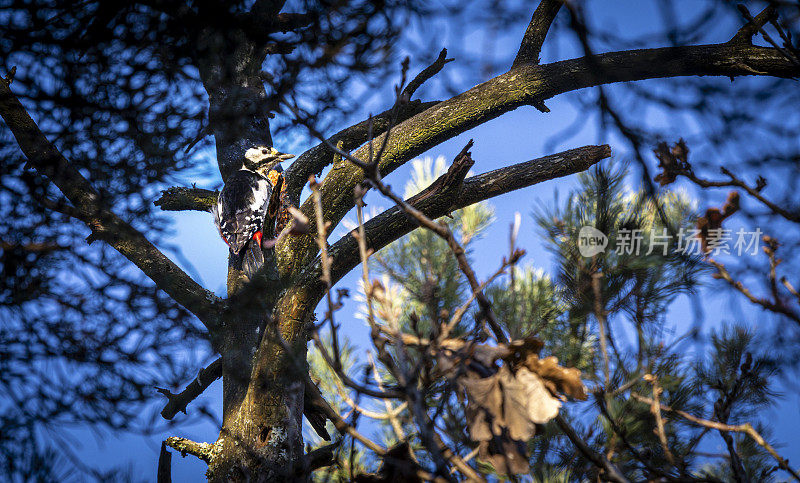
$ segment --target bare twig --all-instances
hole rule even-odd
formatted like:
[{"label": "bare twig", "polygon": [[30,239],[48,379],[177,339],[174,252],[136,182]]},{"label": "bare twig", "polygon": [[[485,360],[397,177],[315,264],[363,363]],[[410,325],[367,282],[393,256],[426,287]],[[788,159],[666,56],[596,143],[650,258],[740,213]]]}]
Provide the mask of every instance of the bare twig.
[{"label": "bare twig", "polygon": [[660,407],[659,397],[663,390],[658,383],[657,376],[650,374],[644,376],[644,380],[651,382],[653,390],[653,402],[650,409],[656,421],[656,430],[665,456],[671,465],[675,466],[676,463],[675,458],[669,448]]},{"label": "bare twig", "polygon": [[157,478],[157,483],[171,483],[172,480],[171,475],[171,453],[167,450],[165,442],[162,441],[158,463]]},{"label": "bare twig", "polygon": [[443,67],[455,59],[447,59],[447,49],[442,49],[434,62],[419,73],[415,78],[411,80],[405,88],[404,88],[400,97],[400,101],[404,103],[409,102],[418,88],[428,80],[440,72]]},{"label": "bare twig", "polygon": [[481,292],[498,277],[506,271],[509,267],[513,267],[526,252],[523,250],[517,250],[512,247],[513,251],[508,259],[504,257],[501,264],[500,268],[480,285],[477,290],[472,291],[469,298],[462,305],[458,307],[449,321],[442,327],[439,339],[446,339],[449,334],[452,330],[462,319],[469,307],[476,298],[479,292]]},{"label": "bare twig", "polygon": [[327,230],[329,223],[324,222],[319,186],[313,176],[309,178],[309,185],[312,191],[312,195],[315,205],[317,234],[316,238],[320,250],[320,254],[322,265],[322,274],[320,278],[325,287],[328,309],[325,315],[325,319],[330,321],[332,345],[335,367],[341,371],[342,366],[340,358],[340,348],[338,340],[338,330],[335,323],[334,314],[336,308],[333,301],[331,291],[332,285],[330,267],[332,258],[328,256],[327,245]]},{"label": "bare twig", "polygon": [[754,18],[746,7],[741,4],[737,6],[742,14],[748,22],[738,30],[729,42],[734,43],[744,43],[751,44],[753,36],[760,31],[765,24],[770,21],[770,19],[776,15],[775,7],[771,5],[766,8]]},{"label": "bare twig", "polygon": [[[385,406],[388,419],[398,441],[405,441],[406,437],[405,433],[397,417],[398,414],[407,407],[407,403],[404,403],[395,408],[390,401],[384,399],[383,402]],[[383,390],[383,382],[373,356],[371,352],[368,352],[368,361],[372,368],[374,378],[379,389]]]},{"label": "bare twig", "polygon": [[344,384],[358,392],[374,398],[385,398],[404,399],[405,395],[402,392],[389,389],[381,391],[370,388],[355,381],[344,372],[341,367],[337,367],[335,361],[323,344],[318,334],[314,331],[312,338],[316,347],[325,361],[334,371]]},{"label": "bare twig", "polygon": [[[660,404],[661,410],[677,415],[687,420],[703,427],[720,431],[744,433],[754,440],[757,444],[763,447],[778,463],[781,468],[791,474],[796,480],[800,481],[800,474],[789,466],[787,461],[779,455],[771,445],[754,429],[750,423],[746,423],[738,425],[731,425],[713,421],[706,420],[692,415],[684,411],[672,408],[664,404]],[[631,392],[631,397],[645,404],[651,405],[655,402],[653,399]]]},{"label": "bare twig", "polygon": [[600,279],[603,277],[603,273],[592,273],[592,285],[594,296],[594,307],[595,317],[598,324],[601,353],[603,358],[604,380],[604,391],[610,390],[610,367],[607,346],[607,342],[606,325],[607,321],[605,308],[603,304]]},{"label": "bare twig", "polygon": [[730,181],[719,181],[707,180],[699,178],[690,170],[683,171],[680,173],[699,186],[704,188],[713,187],[738,187],[745,190],[748,194],[756,199],[767,207],[774,213],[792,222],[800,222],[800,213],[796,209],[791,211],[784,208],[769,200],[761,194],[759,186],[753,187],[747,184],[726,168],[722,166],[721,171],[730,178]]},{"label": "bare twig", "polygon": [[712,259],[706,260],[717,269],[717,276],[727,282],[735,289],[744,295],[751,302],[767,310],[787,317],[799,324],[800,324],[800,315],[785,304],[778,300],[774,301],[764,298],[760,298],[756,296],[740,281],[735,280],[723,264]]},{"label": "bare twig", "polygon": [[781,282],[786,288],[794,297],[798,299],[798,302],[800,302],[800,292],[798,292],[796,288],[790,283],[786,277],[781,277]]}]

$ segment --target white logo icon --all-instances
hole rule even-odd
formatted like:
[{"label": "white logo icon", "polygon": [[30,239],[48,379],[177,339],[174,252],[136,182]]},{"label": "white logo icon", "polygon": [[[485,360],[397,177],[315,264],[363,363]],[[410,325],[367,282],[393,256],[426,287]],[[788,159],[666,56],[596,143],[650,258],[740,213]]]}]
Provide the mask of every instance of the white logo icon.
[{"label": "white logo icon", "polygon": [[580,230],[578,236],[578,250],[583,257],[591,257],[600,253],[604,252],[608,244],[608,237],[603,233],[597,229],[591,226],[583,226]]}]

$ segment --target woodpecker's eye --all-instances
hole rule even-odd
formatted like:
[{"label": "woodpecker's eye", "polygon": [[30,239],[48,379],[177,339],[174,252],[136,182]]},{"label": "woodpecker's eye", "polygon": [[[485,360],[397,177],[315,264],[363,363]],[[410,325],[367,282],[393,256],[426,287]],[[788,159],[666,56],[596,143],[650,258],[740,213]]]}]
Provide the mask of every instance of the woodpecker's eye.
[{"label": "woodpecker's eye", "polygon": [[264,155],[268,154],[268,150],[266,149],[262,149],[262,154],[266,154]]}]

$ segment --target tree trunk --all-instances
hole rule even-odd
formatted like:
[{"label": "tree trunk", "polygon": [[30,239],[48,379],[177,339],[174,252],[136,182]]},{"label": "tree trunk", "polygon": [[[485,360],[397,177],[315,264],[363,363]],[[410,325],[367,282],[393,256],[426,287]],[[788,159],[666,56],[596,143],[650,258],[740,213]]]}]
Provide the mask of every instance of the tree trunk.
[{"label": "tree trunk", "polygon": [[[225,378],[225,413],[223,426],[215,447],[215,454],[209,465],[208,475],[209,481],[279,481],[291,478],[297,462],[303,455],[302,421],[304,386],[285,363],[286,357],[273,360],[275,369],[268,378],[263,378],[247,387],[239,385],[240,378]],[[229,394],[237,398],[243,388],[245,396],[242,400],[228,400]]]},{"label": "tree trunk", "polygon": [[[207,474],[210,481],[278,481],[293,477],[303,454],[302,422],[306,360],[306,340],[303,321],[310,319],[309,304],[296,304],[295,290],[290,289],[279,299],[277,309],[268,301],[259,308],[273,313],[271,317],[251,315],[251,311],[242,310],[226,322],[226,342],[221,350],[223,361],[223,426],[216,443]],[[229,290],[234,294],[241,286],[241,273],[229,268]],[[268,268],[274,269],[274,258],[267,257]],[[281,283],[277,280],[267,280],[272,288]],[[289,354],[284,349],[284,345],[291,348]]]}]

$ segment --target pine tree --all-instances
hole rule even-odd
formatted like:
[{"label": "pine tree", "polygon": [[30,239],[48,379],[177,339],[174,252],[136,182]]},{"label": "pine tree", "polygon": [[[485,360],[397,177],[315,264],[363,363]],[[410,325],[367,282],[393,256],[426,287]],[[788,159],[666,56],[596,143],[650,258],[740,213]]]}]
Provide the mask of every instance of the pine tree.
[{"label": "pine tree", "polygon": [[[771,382],[778,370],[773,360],[754,352],[752,332],[727,324],[711,332],[709,354],[686,352],[687,341],[698,338],[696,333],[677,334],[668,310],[680,295],[692,293],[710,272],[699,256],[681,253],[677,237],[670,236],[695,225],[697,217],[695,204],[684,191],[661,191],[655,199],[626,187],[627,170],[598,168],[579,176],[579,184],[560,205],[534,213],[543,241],[553,254],[555,274],[526,264],[512,266],[486,289],[495,313],[513,340],[534,336],[544,342],[543,353],[557,357],[565,366],[578,368],[591,387],[590,401],[566,403],[561,413],[585,438],[590,454],[600,455],[629,479],[696,479],[712,481],[767,481],[777,478],[774,458],[747,433],[714,430],[681,416],[681,411],[700,420],[732,426],[751,422],[762,437],[769,434],[759,412],[775,401]],[[419,228],[370,259],[370,276],[379,279],[387,295],[375,309],[383,323],[398,323],[399,331],[428,333],[433,327],[421,321],[444,320],[467,301],[470,292],[445,241]],[[358,396],[336,380],[315,350],[309,359],[327,397],[337,402],[340,413],[355,415],[354,404],[363,409],[361,427],[380,436],[380,443],[390,448],[408,442],[417,461],[426,461],[407,407]],[[598,478],[597,465],[573,446],[554,421],[540,426],[528,443],[531,477],[540,482],[578,481]],[[464,403],[442,384],[427,394],[428,409],[439,408],[436,424],[443,429],[450,443],[467,454],[475,445],[464,431]],[[473,255],[470,248],[492,225],[492,206],[482,202],[441,219],[459,236],[469,257]],[[338,451],[338,480],[346,480],[352,453],[359,470],[379,479],[382,462],[345,440]],[[443,158],[413,161],[413,177],[406,187],[406,198],[417,193],[446,171]],[[581,227],[591,226],[610,236],[606,250],[590,258],[581,256],[576,241]],[[375,373],[384,384],[396,383],[380,364],[364,365],[350,357],[351,347],[342,341],[350,373]],[[708,454],[709,440],[719,435],[728,447],[726,454]],[[457,326],[461,334],[477,324],[475,310]],[[482,471],[508,478],[486,461],[478,462]],[[367,317],[362,285],[360,314]],[[626,252],[631,233],[636,233],[631,253]],[[316,478],[323,482],[332,474],[318,471]]]}]

